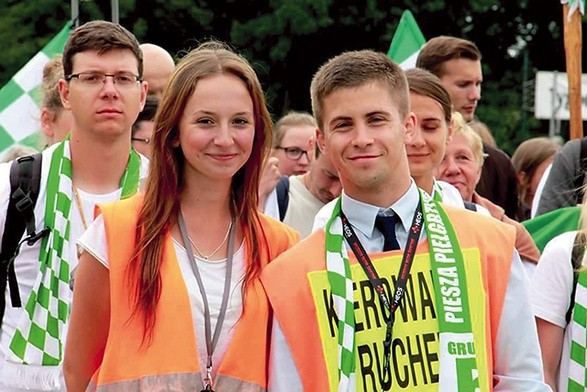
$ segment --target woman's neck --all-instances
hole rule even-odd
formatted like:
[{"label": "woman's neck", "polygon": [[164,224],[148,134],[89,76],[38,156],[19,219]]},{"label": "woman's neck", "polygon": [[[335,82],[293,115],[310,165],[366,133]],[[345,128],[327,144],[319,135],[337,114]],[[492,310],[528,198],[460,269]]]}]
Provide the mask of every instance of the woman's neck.
[{"label": "woman's neck", "polygon": [[433,195],[434,185],[434,177],[432,176],[422,176],[416,177],[414,176],[413,178],[415,182],[418,187],[426,192],[430,195]]}]

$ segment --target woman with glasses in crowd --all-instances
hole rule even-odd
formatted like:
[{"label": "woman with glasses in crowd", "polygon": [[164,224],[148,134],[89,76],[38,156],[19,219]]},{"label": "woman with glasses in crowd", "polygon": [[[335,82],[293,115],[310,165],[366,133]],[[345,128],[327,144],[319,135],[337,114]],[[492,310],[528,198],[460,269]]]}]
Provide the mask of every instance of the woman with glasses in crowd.
[{"label": "woman with glasses in crowd", "polygon": [[265,163],[259,187],[259,206],[268,215],[278,218],[279,214],[277,210],[277,198],[275,189],[281,176],[301,175],[307,172],[313,159],[314,141],[317,125],[313,116],[305,112],[290,111],[275,124],[275,132],[271,152],[271,156]]}]

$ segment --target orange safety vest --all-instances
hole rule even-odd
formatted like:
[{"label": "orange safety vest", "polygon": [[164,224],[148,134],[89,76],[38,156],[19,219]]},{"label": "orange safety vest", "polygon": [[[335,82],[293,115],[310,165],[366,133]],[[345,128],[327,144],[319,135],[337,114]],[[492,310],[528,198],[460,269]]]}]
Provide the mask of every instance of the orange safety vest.
[{"label": "orange safety vest", "polygon": [[[329,378],[327,353],[336,354],[321,335],[319,315],[330,319],[330,326],[337,329],[333,314],[317,308],[310,282],[325,270],[325,232],[319,229],[290,250],[272,262],[261,274],[261,280],[274,310],[274,314],[282,330],[291,353],[305,391],[327,391],[331,389]],[[498,330],[510,272],[515,239],[515,229],[492,218],[445,206],[445,210],[454,227],[461,249],[474,249],[470,254],[477,254],[476,248],[480,253],[480,269],[485,295],[485,318],[483,322],[486,351],[486,369],[490,385],[493,372],[494,344]],[[418,245],[416,257],[430,255],[427,239]],[[384,253],[375,253],[370,256],[374,261],[382,257],[401,256],[402,250]],[[366,289],[354,280],[355,300],[359,292]],[[349,252],[350,265],[356,265],[357,261],[353,253]],[[413,266],[409,278],[417,282]],[[374,363],[376,359],[374,355],[365,360]],[[370,299],[379,305],[375,293]],[[396,321],[400,316],[401,304],[396,313]],[[318,295],[332,297],[324,291]],[[408,306],[404,297],[402,306]],[[365,313],[375,310],[365,308]],[[355,301],[355,309],[361,304]],[[355,311],[355,317],[363,315]],[[361,328],[365,328],[367,323],[362,323]],[[326,329],[323,321],[322,330]]]},{"label": "orange safety vest", "polygon": [[[188,293],[179,267],[170,233],[166,232],[160,273],[161,279],[161,294],[157,307],[153,338],[150,344],[141,344],[143,337],[143,317],[133,317],[132,287],[127,282],[127,269],[134,247],[134,236],[137,218],[142,199],[140,194],[125,200],[98,206],[104,218],[108,248],[111,307],[109,333],[102,362],[92,378],[88,390],[105,391],[115,390],[134,391],[182,390],[199,391],[203,385]],[[267,362],[268,332],[270,311],[267,299],[259,280],[255,280],[247,290],[242,314],[226,354],[219,366],[214,388],[218,391],[265,391],[267,383]],[[264,266],[299,240],[299,234],[276,220],[260,215],[259,232],[265,232],[269,253],[261,246],[261,265]],[[245,253],[245,260],[250,260],[248,248]]]}]

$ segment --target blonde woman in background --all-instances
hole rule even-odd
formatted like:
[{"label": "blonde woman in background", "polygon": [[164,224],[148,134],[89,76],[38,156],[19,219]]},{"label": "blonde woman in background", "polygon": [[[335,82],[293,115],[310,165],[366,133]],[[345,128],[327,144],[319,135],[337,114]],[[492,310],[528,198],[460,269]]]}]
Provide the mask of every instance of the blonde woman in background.
[{"label": "blonde woman in background", "polygon": [[64,139],[70,131],[72,119],[71,111],[63,107],[58,88],[59,80],[64,78],[62,59],[62,55],[57,55],[46,64],[43,70],[42,89],[42,104],[40,121],[42,131],[46,138],[47,145],[51,145]]},{"label": "blonde woman in background", "polygon": [[453,112],[453,136],[446,148],[445,156],[438,168],[437,178],[451,184],[457,188],[465,201],[474,203],[483,207],[495,218],[505,223],[513,225],[516,229],[516,239],[515,246],[528,272],[532,274],[540,256],[540,253],[527,230],[518,222],[507,216],[503,208],[478,194],[475,188],[481,177],[484,157],[482,140],[480,136],[467,125],[460,114]]}]

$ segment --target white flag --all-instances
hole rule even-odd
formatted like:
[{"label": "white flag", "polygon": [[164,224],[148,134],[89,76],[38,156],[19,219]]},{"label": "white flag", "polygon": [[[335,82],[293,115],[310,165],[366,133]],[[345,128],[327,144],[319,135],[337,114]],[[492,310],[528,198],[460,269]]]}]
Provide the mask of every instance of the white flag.
[{"label": "white flag", "polygon": [[0,89],[0,153],[16,143],[37,147],[40,127],[40,106],[41,96],[40,92],[42,81],[43,67],[54,55],[62,53],[73,23],[68,22],[60,32],[21,69],[17,72],[9,82]]}]

